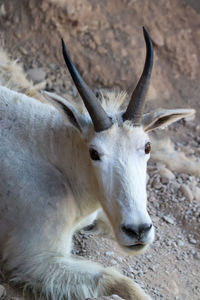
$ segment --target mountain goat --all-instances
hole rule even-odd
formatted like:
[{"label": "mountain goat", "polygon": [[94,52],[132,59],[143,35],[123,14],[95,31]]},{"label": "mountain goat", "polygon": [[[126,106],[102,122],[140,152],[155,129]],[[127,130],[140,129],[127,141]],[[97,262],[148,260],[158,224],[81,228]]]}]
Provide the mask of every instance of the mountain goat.
[{"label": "mountain goat", "polygon": [[85,110],[75,103],[71,103],[56,95],[48,94],[54,100],[42,102],[2,86],[0,88],[0,198],[0,251],[5,270],[9,271],[14,282],[23,283],[26,287],[30,287],[35,294],[36,299],[71,300],[82,300],[86,298],[116,294],[128,300],[140,300],[151,299],[136,283],[111,268],[106,268],[93,262],[79,259],[71,254],[72,238],[75,231],[83,225],[85,220],[101,207],[105,214],[120,247],[130,254],[134,254],[146,249],[154,240],[154,229],[146,207],[147,198],[146,191],[146,168],[151,148],[148,132],[191,114],[194,110],[172,110],[150,113],[146,115],[142,114],[145,102],[145,95],[149,84],[153,63],[153,49],[150,37],[144,28],[144,34],[147,51],[144,69],[126,110],[122,108],[126,94],[109,94],[100,101],[83,80],[73,64],[62,40],[63,53],[65,61],[86,108]]}]

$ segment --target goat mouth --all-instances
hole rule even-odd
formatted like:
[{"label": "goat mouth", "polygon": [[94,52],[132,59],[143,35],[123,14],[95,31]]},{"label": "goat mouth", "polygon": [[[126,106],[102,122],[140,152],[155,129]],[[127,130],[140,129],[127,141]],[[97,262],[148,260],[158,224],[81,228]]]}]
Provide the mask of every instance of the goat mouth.
[{"label": "goat mouth", "polygon": [[144,250],[147,246],[147,244],[141,243],[137,243],[133,245],[125,246],[126,249],[130,251],[136,251],[136,252]]}]

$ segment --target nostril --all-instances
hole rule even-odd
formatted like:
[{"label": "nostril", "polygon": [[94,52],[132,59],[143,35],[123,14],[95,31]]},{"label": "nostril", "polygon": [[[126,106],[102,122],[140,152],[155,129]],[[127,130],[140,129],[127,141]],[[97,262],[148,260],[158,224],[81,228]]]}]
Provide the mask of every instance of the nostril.
[{"label": "nostril", "polygon": [[130,237],[133,238],[137,238],[139,237],[139,233],[138,228],[139,230],[138,226],[130,225],[122,225],[121,230]]},{"label": "nostril", "polygon": [[140,237],[143,237],[143,235],[148,233],[151,229],[152,228],[152,224],[144,224],[140,226],[139,227],[139,233]]},{"label": "nostril", "polygon": [[149,232],[152,227],[152,224],[146,224],[146,223],[139,226],[133,225],[123,225],[121,226],[121,230],[130,237],[133,238],[137,238],[139,240],[146,234]]}]

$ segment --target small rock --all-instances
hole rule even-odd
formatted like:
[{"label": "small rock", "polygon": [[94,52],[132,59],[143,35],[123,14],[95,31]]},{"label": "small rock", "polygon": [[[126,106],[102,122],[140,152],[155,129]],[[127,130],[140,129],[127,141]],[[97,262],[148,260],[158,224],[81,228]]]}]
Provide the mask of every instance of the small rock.
[{"label": "small rock", "polygon": [[183,197],[184,195],[186,199],[190,202],[192,202],[193,198],[193,196],[192,192],[189,187],[185,184],[183,184],[180,186],[180,190],[183,195]]},{"label": "small rock", "polygon": [[196,201],[200,202],[200,189],[197,185],[196,187],[196,184],[192,183],[190,184],[190,188],[192,192],[193,196]]},{"label": "small rock", "polygon": [[143,270],[139,270],[137,274],[137,276],[142,277],[144,274]]},{"label": "small rock", "polygon": [[172,247],[176,248],[177,246],[177,245],[174,241],[171,243]]},{"label": "small rock", "polygon": [[34,83],[38,83],[45,80],[45,73],[42,68],[32,68],[34,69],[29,69],[27,73],[29,79],[33,81]]},{"label": "small rock", "polygon": [[0,285],[0,299],[4,299],[2,298],[6,296],[6,290],[4,286]]},{"label": "small rock", "polygon": [[193,249],[191,249],[190,253],[193,255],[195,255],[196,251]]},{"label": "small rock", "polygon": [[135,271],[129,264],[129,268],[128,266],[129,270],[129,272],[134,273]]},{"label": "small rock", "polygon": [[171,180],[174,180],[175,179],[175,175],[168,169],[167,168],[163,168],[159,171],[161,178],[161,182],[163,183],[167,183]]},{"label": "small rock", "polygon": [[3,4],[1,4],[0,9],[0,17],[5,17],[7,13],[6,14],[5,5]]},{"label": "small rock", "polygon": [[123,259],[119,256],[116,256],[115,258],[119,263],[123,263]]},{"label": "small rock", "polygon": [[194,194],[194,197],[196,201],[200,202],[200,188],[197,186],[196,186]]},{"label": "small rock", "polygon": [[150,28],[150,32],[153,43],[157,46],[158,46],[162,47],[164,44],[164,39],[163,35],[159,30],[157,27],[153,26]]},{"label": "small rock", "polygon": [[149,271],[150,270],[154,272],[156,271],[156,266],[153,265],[149,267]]},{"label": "small rock", "polygon": [[162,188],[162,184],[161,183],[158,179],[159,178],[155,178],[152,183],[152,187],[156,189],[161,189]]},{"label": "small rock", "polygon": [[180,187],[180,185],[177,181],[173,181],[172,180],[171,185],[173,189],[173,193],[175,191],[178,191]]},{"label": "small rock", "polygon": [[192,244],[197,244],[197,240],[192,237],[188,237],[188,241]]},{"label": "small rock", "polygon": [[106,257],[107,256],[113,256],[114,254],[114,252],[108,251],[104,253]]},{"label": "small rock", "polygon": [[165,215],[167,216],[163,216],[163,220],[167,222],[168,223],[173,225],[175,223],[173,218],[169,215]]},{"label": "small rock", "polygon": [[72,89],[72,94],[74,98],[76,98],[78,94],[78,90],[77,89],[73,84]]},{"label": "small rock", "polygon": [[194,257],[196,260],[200,260],[200,253],[198,252],[197,251],[194,255]]},{"label": "small rock", "polygon": [[180,177],[178,177],[177,180],[178,183],[181,184],[183,183],[183,179]]},{"label": "small rock", "polygon": [[111,265],[116,265],[117,264],[116,260],[112,259],[110,261]]},{"label": "small rock", "polygon": [[172,245],[172,241],[170,240],[166,240],[166,242],[165,242],[167,246],[171,246]]},{"label": "small rock", "polygon": [[179,247],[183,247],[184,246],[184,242],[181,240],[179,240],[178,239],[177,244]]}]

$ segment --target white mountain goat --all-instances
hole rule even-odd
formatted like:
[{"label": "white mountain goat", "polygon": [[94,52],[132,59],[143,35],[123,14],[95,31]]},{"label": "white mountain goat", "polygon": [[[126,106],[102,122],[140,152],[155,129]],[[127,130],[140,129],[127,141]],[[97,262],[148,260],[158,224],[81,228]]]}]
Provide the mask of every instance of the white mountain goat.
[{"label": "white mountain goat", "polygon": [[154,229],[146,207],[147,198],[146,191],[146,169],[151,147],[147,132],[165,125],[192,114],[194,110],[168,110],[142,115],[153,63],[153,49],[149,34],[143,29],[147,50],[144,69],[126,110],[121,109],[126,94],[109,94],[99,101],[83,80],[74,66],[67,52],[64,42],[62,42],[64,57],[68,68],[84,103],[86,110],[57,96],[53,96],[55,105],[49,102],[44,103],[2,86],[0,88],[0,248],[3,266],[11,275],[14,282],[23,284],[34,292],[36,299],[71,300],[82,300],[86,298],[116,294],[128,300],[140,300],[151,299],[136,283],[111,268],[106,268],[93,262],[79,259],[71,254],[72,237],[74,233],[88,217],[102,207],[119,245],[130,254],[134,254],[144,249],[154,241]]}]

